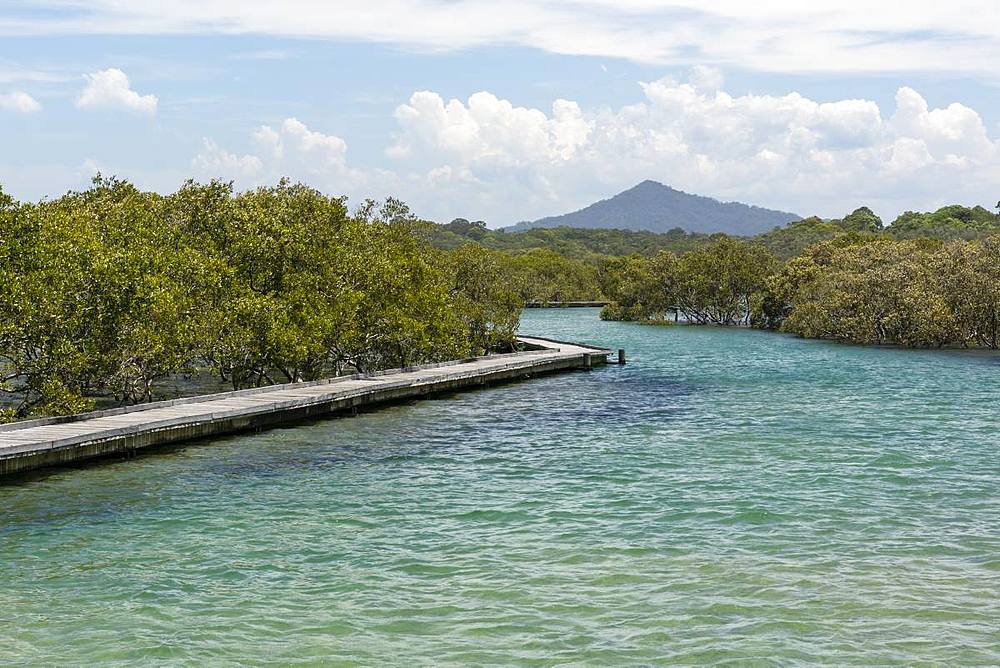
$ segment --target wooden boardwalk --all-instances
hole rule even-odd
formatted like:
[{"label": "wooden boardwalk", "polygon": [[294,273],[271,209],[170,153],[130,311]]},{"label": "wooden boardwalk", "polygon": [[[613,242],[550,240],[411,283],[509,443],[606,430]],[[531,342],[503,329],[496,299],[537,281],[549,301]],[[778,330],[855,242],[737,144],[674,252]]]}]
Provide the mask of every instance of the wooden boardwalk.
[{"label": "wooden boardwalk", "polygon": [[202,437],[267,427],[275,424],[316,417],[375,404],[558,371],[585,368],[606,363],[610,350],[531,337],[518,337],[527,349],[523,352],[482,357],[446,363],[349,376],[311,382],[279,385],[166,401],[63,417],[47,418],[0,425],[0,475],[4,475],[112,455],[127,454],[135,450]]}]

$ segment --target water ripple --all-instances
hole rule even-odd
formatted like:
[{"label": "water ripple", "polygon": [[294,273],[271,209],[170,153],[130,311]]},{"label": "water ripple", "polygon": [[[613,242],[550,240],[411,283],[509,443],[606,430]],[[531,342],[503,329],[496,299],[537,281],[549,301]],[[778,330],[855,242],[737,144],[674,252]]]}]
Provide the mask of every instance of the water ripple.
[{"label": "water ripple", "polygon": [[534,333],[626,347],[631,364],[400,405],[358,416],[194,444],[123,462],[56,472],[0,487],[0,573],[0,662],[6,665],[167,664],[618,665],[714,664],[719,665],[874,664],[995,665],[1000,663],[1000,467],[996,453],[997,357],[980,353],[922,352],[840,346],[754,332],[601,323],[592,311],[527,312],[523,328]]}]

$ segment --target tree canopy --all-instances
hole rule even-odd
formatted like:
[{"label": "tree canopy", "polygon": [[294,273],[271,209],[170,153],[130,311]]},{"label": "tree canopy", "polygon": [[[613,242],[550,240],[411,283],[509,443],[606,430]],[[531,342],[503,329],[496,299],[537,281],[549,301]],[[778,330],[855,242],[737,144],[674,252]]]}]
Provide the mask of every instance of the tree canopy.
[{"label": "tree canopy", "polygon": [[503,261],[487,251],[462,249],[450,253],[429,248],[410,232],[415,220],[401,201],[365,202],[352,215],[344,200],[289,181],[240,193],[226,182],[188,183],[170,196],[140,191],[127,181],[97,177],[91,188],[39,203],[18,203],[0,192],[0,361],[7,418],[78,412],[101,400],[124,404],[154,399],[157,384],[170,377],[207,369],[235,388],[437,361],[510,348],[518,321],[521,299],[499,269]]},{"label": "tree canopy", "polygon": [[418,220],[400,200],[363,201],[352,213],[345,200],[289,181],[238,193],[228,182],[188,183],[169,195],[146,192],[121,179],[96,177],[90,189],[35,203],[19,202],[0,191],[0,419],[77,412],[101,402],[123,404],[154,400],[164,382],[204,372],[235,388],[401,366],[511,349],[521,307],[528,302],[610,300],[601,317],[620,320],[663,321],[677,308],[691,323],[752,326],[843,341],[921,346],[963,345],[997,348],[1000,337],[1000,216],[981,207],[947,206],[929,213],[905,212],[888,226],[864,206],[839,219],[807,218],[750,238],[600,229],[546,228],[517,232],[490,230],[482,220],[456,219],[444,226]]}]

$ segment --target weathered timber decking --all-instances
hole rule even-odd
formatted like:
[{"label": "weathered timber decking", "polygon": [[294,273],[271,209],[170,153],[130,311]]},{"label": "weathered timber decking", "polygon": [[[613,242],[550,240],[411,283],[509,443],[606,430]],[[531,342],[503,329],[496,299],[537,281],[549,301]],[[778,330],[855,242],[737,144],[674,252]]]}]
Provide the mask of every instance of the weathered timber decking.
[{"label": "weathered timber decking", "polygon": [[185,440],[252,429],[319,416],[359,407],[557,371],[584,368],[606,363],[610,350],[531,337],[518,337],[528,351],[375,373],[354,375],[312,382],[279,385],[173,400],[64,417],[46,418],[0,425],[0,475],[114,455]]}]

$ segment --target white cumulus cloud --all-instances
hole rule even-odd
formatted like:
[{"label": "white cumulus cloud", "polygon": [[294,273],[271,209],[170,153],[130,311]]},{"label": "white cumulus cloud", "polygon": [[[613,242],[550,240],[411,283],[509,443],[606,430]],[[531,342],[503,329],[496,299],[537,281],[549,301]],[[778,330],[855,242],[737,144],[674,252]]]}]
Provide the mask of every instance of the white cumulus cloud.
[{"label": "white cumulus cloud", "polygon": [[288,118],[283,121],[280,133],[275,133],[270,127],[262,126],[260,132],[277,134],[280,143],[290,143],[295,151],[304,158],[314,160],[322,167],[343,167],[345,163],[347,147],[346,142],[339,137],[310,130],[305,124],[295,118]]},{"label": "white cumulus cloud", "polygon": [[0,110],[9,111],[26,114],[36,112],[41,109],[41,105],[30,95],[22,91],[15,91],[5,94],[0,94]]},{"label": "white cumulus cloud", "polygon": [[292,118],[248,132],[249,153],[237,154],[208,141],[194,163],[201,176],[234,178],[243,186],[272,182],[285,175],[332,193],[357,197],[395,195],[407,200],[420,215],[443,221],[459,216],[486,220],[495,226],[573,210],[650,178],[689,192],[812,215],[838,216],[866,204],[889,220],[905,209],[931,209],[950,202],[993,204],[1000,175],[1000,141],[990,135],[976,110],[958,103],[933,109],[918,92],[902,86],[891,109],[861,98],[818,102],[796,92],[779,95],[733,95],[722,89],[723,77],[714,71],[698,69],[685,81],[668,77],[639,84],[637,101],[617,108],[585,108],[573,100],[556,99],[547,110],[522,106],[483,90],[464,99],[447,99],[432,91],[416,91],[394,111],[397,129],[384,151],[393,169],[359,168],[348,161],[346,141]]},{"label": "white cumulus cloud", "polygon": [[210,139],[204,139],[202,151],[193,159],[192,164],[200,177],[234,179],[244,186],[272,183],[284,176],[336,193],[353,192],[367,179],[365,173],[349,167],[346,160],[347,144],[341,137],[312,130],[297,118],[286,118],[277,128],[263,124],[251,133],[250,138],[254,146],[254,152],[241,155],[225,150]]},{"label": "white cumulus cloud", "polygon": [[551,117],[540,110],[518,107],[487,92],[480,92],[471,96],[466,103],[454,99],[446,103],[436,92],[422,91],[413,94],[408,103],[398,107],[395,116],[403,131],[388,152],[389,156],[406,157],[417,151],[442,151],[465,161],[498,161],[508,164],[528,164],[543,160],[557,161],[571,159],[586,141],[592,128],[592,122],[585,119],[578,103],[557,99],[553,104]]},{"label": "white cumulus cloud", "polygon": [[259,157],[250,154],[240,155],[227,151],[218,146],[213,140],[204,137],[202,150],[195,157],[192,161],[192,166],[201,174],[205,174],[211,177],[242,178],[241,179],[253,178],[263,171],[263,163]]},{"label": "white cumulus cloud", "polygon": [[799,94],[734,96],[720,89],[721,77],[699,69],[687,83],[668,78],[641,84],[644,100],[616,109],[583,110],[574,102],[558,99],[549,112],[521,107],[483,91],[464,100],[447,100],[430,91],[417,92],[395,111],[400,130],[387,152],[404,169],[452,195],[455,204],[437,207],[445,217],[462,211],[500,223],[570,210],[649,178],[692,192],[810,214],[839,215],[862,203],[874,206],[889,218],[908,208],[931,207],[952,201],[992,202],[1000,175],[1000,142],[990,137],[977,111],[957,103],[931,110],[922,96],[905,86],[898,91],[895,108],[884,113],[874,101],[858,99],[818,102]]},{"label": "white cumulus cloud", "polygon": [[151,115],[156,112],[158,101],[157,96],[152,94],[141,95],[132,89],[128,77],[122,70],[115,68],[111,68],[85,75],[86,86],[77,98],[76,107],[83,109],[122,109]]}]

